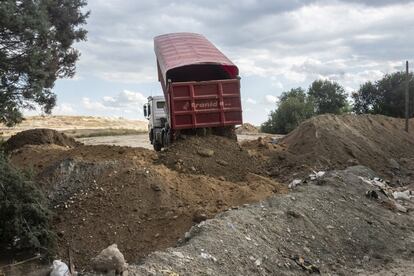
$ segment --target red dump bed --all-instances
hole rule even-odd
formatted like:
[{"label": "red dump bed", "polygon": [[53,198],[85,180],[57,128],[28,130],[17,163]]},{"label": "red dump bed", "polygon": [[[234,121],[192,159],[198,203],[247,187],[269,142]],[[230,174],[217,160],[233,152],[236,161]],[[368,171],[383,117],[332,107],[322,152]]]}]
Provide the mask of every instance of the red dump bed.
[{"label": "red dump bed", "polygon": [[202,35],[190,33],[176,33],[157,36],[154,40],[154,47],[157,58],[158,74],[164,93],[170,113],[170,122],[172,129],[180,129],[227,126],[242,124],[242,113],[240,91],[240,81],[238,75],[238,68],[211,43]]}]

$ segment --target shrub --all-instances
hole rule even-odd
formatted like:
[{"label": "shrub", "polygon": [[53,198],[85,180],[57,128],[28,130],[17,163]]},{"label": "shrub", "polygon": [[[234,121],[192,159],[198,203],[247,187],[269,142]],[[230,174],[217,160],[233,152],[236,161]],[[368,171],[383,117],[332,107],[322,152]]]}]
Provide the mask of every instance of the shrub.
[{"label": "shrub", "polygon": [[41,190],[22,173],[11,166],[4,155],[0,151],[0,220],[2,225],[0,228],[0,244],[4,246],[10,246],[14,249],[45,249],[52,248],[53,244],[54,236],[49,227],[49,222],[51,218],[51,213],[48,208],[48,203]]}]

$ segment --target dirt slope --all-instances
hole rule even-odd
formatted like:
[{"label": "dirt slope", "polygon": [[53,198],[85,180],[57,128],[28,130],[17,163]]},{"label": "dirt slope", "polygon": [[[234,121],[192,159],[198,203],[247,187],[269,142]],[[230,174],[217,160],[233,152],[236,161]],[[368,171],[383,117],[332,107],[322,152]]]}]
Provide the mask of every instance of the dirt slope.
[{"label": "dirt slope", "polygon": [[268,160],[266,168],[274,177],[287,178],[297,173],[303,173],[307,174],[312,170],[323,170],[339,168],[344,168],[353,164],[361,164],[369,167],[384,176],[392,177],[390,159],[395,159],[403,167],[404,158],[414,158],[414,120],[411,120],[411,133],[404,132],[404,120],[378,115],[344,115],[340,116],[330,115],[320,115],[306,121],[282,139],[272,144],[268,141],[260,141],[245,143],[244,148],[250,151],[251,155],[256,155]]},{"label": "dirt slope", "polygon": [[259,129],[253,125],[249,123],[245,123],[240,126],[236,128],[235,132],[237,133],[235,134],[255,134],[259,133]]},{"label": "dirt slope", "polygon": [[372,187],[360,181],[359,176],[372,177],[376,174],[361,165],[342,171],[329,172],[323,180],[323,185],[312,183],[302,186],[290,194],[271,197],[262,203],[223,213],[212,219],[193,227],[186,236],[188,239],[182,242],[178,247],[151,254],[143,264],[130,267],[128,275],[164,275],[163,271],[172,275],[316,275],[318,270],[323,275],[365,275],[370,272],[384,270],[395,260],[404,260],[408,264],[414,261],[414,217],[410,214],[398,214],[381,206],[378,201],[366,197],[364,192]]},{"label": "dirt slope", "polygon": [[246,176],[249,172],[261,175],[262,171],[257,161],[249,155],[247,151],[240,147],[236,141],[220,136],[211,135],[206,137],[189,136],[184,140],[179,140],[173,143],[170,148],[160,153],[159,161],[171,169],[186,173],[207,175],[215,177],[223,177],[228,180],[233,181],[242,181],[246,179]]},{"label": "dirt slope", "polygon": [[58,235],[58,258],[66,258],[68,246],[73,250],[75,261],[79,267],[89,268],[89,260],[109,244],[117,243],[129,262],[136,262],[150,252],[173,246],[194,223],[199,222],[233,206],[239,206],[246,203],[256,202],[276,193],[284,193],[287,189],[275,181],[253,174],[245,174],[244,181],[235,183],[201,174],[190,174],[174,171],[159,163],[157,154],[151,150],[136,148],[109,146],[80,146],[70,149],[50,146],[26,146],[12,153],[11,160],[17,167],[31,168],[37,172],[37,178],[50,199],[56,212],[54,228]]},{"label": "dirt slope", "polygon": [[49,129],[30,129],[18,133],[9,138],[5,143],[4,146],[5,151],[8,152],[18,149],[26,145],[54,145],[66,147],[74,147],[80,145],[80,143],[69,137],[55,130]]}]

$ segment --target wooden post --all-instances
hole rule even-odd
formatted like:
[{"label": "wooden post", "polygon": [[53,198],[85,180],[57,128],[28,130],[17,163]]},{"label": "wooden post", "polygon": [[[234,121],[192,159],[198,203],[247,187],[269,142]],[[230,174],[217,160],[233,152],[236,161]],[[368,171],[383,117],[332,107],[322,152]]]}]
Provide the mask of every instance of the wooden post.
[{"label": "wooden post", "polygon": [[406,62],[406,78],[405,95],[405,131],[408,132],[409,130],[409,65],[407,60]]}]

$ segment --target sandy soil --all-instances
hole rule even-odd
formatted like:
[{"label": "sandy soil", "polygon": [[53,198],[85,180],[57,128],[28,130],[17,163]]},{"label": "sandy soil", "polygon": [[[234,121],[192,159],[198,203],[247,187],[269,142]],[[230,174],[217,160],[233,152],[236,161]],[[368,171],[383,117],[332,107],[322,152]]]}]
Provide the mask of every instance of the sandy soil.
[{"label": "sandy soil", "polygon": [[139,147],[148,149],[152,149],[154,147],[150,143],[148,136],[148,134],[144,133],[143,134],[131,135],[108,136],[94,137],[83,138],[79,138],[76,140],[87,145],[111,145],[122,146]]},{"label": "sandy soil", "polygon": [[130,120],[122,118],[110,118],[86,116],[29,116],[20,124],[11,128],[6,127],[0,123],[0,138],[7,138],[21,131],[36,128],[48,128],[60,131],[64,131],[70,130],[72,131],[65,133],[71,136],[77,136],[77,130],[82,136],[87,136],[94,130],[111,130],[113,131],[118,129],[126,130],[147,131],[147,121],[141,120]]},{"label": "sandy soil", "polygon": [[[83,143],[86,145],[112,145],[121,146],[140,147],[148,149],[152,149],[153,148],[149,140],[147,132],[142,134],[130,135],[120,135],[95,137],[79,138],[76,140]],[[238,134],[237,137],[239,142],[255,140],[260,137],[265,136],[274,137],[275,139],[279,139],[283,137],[283,135],[272,135],[266,134],[259,133],[255,134]]]}]

